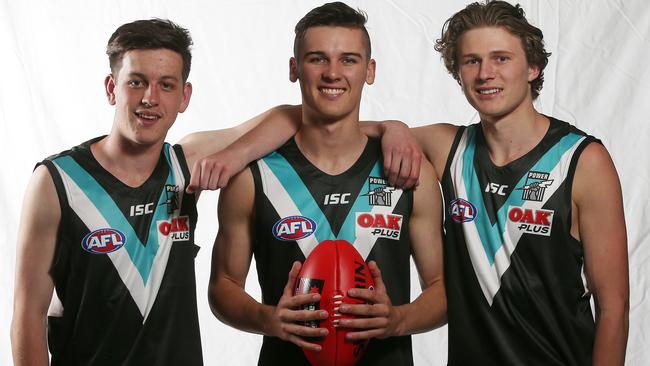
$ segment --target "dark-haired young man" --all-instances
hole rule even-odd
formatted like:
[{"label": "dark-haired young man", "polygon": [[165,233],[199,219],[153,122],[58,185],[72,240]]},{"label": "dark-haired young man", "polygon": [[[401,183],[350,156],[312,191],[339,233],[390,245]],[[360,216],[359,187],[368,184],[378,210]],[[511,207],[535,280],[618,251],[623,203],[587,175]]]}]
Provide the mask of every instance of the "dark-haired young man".
[{"label": "dark-haired young man", "polygon": [[[326,335],[326,329],[303,326],[304,321],[336,316],[327,312],[302,310],[302,305],[316,301],[320,295],[291,295],[301,263],[319,242],[329,239],[344,239],[352,243],[368,262],[376,284],[376,290],[350,290],[350,295],[367,301],[368,305],[341,305],[338,312],[360,315],[359,319],[342,319],[338,326],[357,329],[348,336],[353,340],[372,338],[361,365],[411,365],[413,361],[409,334],[426,331],[443,323],[446,306],[442,273],[440,192],[429,163],[422,164],[419,187],[412,192],[391,187],[382,173],[381,150],[377,140],[367,138],[361,131],[358,119],[362,88],[374,82],[375,62],[370,56],[370,41],[365,26],[366,16],[339,2],[326,4],[311,11],[297,23],[293,57],[290,62],[290,79],[300,82],[303,104],[300,127],[294,139],[242,172],[221,192],[219,207],[219,230],[214,248],[209,293],[211,306],[218,319],[239,329],[264,335],[259,365],[309,365],[300,347],[319,351],[321,347],[305,338]],[[255,256],[263,303],[259,303],[245,292],[245,282],[253,254]],[[313,223],[300,239],[287,238],[278,229],[287,218]],[[424,292],[410,304],[409,260],[411,253],[419,272]],[[381,194],[384,200],[375,200],[373,194]]]},{"label": "dark-haired young man", "polygon": [[[178,115],[187,108],[193,88],[187,81],[191,62],[191,39],[188,31],[167,20],[154,19],[137,21],[119,26],[106,45],[112,73],[105,78],[106,95],[115,112],[111,132],[47,159],[37,165],[26,193],[18,238],[14,312],[12,327],[12,346],[15,365],[48,365],[48,346],[53,365],[201,365],[202,357],[196,302],[194,259],[199,248],[193,243],[196,218],[196,196],[185,192],[190,180],[189,168],[200,158],[222,148],[261,121],[267,113],[232,129],[190,135],[178,145],[170,146],[163,140]],[[275,142],[267,142],[284,130],[280,121],[264,133],[260,149],[269,151],[286,139],[288,135]],[[195,186],[206,188],[219,182],[221,169],[212,175],[196,176]]]},{"label": "dark-haired young man", "polygon": [[[449,71],[459,83],[468,101],[479,112],[480,123],[466,127],[441,124],[414,128],[414,134],[433,165],[442,186],[446,206],[445,229],[445,277],[448,300],[449,346],[449,365],[522,365],[623,365],[628,329],[628,302],[629,294],[626,234],[620,185],[611,157],[599,141],[563,121],[542,114],[534,109],[533,100],[539,95],[549,54],[544,49],[542,32],[527,22],[522,8],[503,1],[469,4],[448,20],[436,45]],[[595,323],[589,303],[592,294],[595,301]]]}]

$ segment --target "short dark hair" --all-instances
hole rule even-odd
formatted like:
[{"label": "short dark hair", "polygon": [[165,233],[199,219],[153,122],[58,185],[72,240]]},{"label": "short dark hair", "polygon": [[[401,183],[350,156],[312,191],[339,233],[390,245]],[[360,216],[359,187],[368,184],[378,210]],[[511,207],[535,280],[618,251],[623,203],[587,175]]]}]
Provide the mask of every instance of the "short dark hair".
[{"label": "short dark hair", "polygon": [[297,59],[306,33],[309,28],[320,26],[337,26],[362,30],[367,50],[367,56],[370,60],[371,50],[371,44],[369,35],[365,25],[367,21],[367,17],[366,13],[360,10],[356,10],[341,2],[331,2],[313,9],[306,14],[295,26],[294,55]]},{"label": "short dark hair", "polygon": [[190,49],[193,43],[189,31],[169,20],[154,18],[147,20],[137,20],[130,23],[124,24],[117,28],[108,41],[106,53],[109,57],[109,62],[112,74],[115,74],[117,70],[121,65],[122,59],[125,53],[132,50],[143,49],[168,49],[181,55],[183,63],[182,77],[184,83],[188,79],[191,66],[191,53]]},{"label": "short dark hair", "polygon": [[552,54],[545,51],[542,31],[528,22],[524,11],[519,4],[514,6],[504,1],[498,1],[475,2],[455,14],[444,23],[441,39],[436,40],[435,49],[440,52],[447,69],[460,84],[458,56],[458,41],[464,32],[475,28],[487,26],[503,27],[512,34],[520,38],[529,65],[534,65],[539,67],[540,72],[538,77],[531,82],[531,91],[533,99],[537,98],[542,88],[544,79],[543,71],[548,62],[548,57]]}]

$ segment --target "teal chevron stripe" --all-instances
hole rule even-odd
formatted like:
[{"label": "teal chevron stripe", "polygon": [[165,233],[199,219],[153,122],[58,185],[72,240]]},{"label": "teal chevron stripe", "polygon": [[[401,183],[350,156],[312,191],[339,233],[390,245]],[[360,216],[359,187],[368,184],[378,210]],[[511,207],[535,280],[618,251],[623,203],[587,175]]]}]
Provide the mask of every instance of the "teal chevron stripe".
[{"label": "teal chevron stripe", "polygon": [[282,185],[303,215],[310,218],[316,222],[316,229],[315,233],[317,241],[321,242],[325,240],[330,240],[335,238],[328,220],[301,179],[285,158],[277,152],[274,152],[263,158],[264,161]]},{"label": "teal chevron stripe", "polygon": [[[476,126],[472,126],[468,128],[467,146],[463,154],[463,176],[469,201],[477,207],[477,213],[474,221],[487,257],[491,266],[497,252],[503,244],[503,237],[507,220],[507,211],[509,206],[521,206],[524,202],[519,191],[512,190],[506,201],[497,212],[497,220],[493,226],[489,221],[489,217],[483,199],[482,192],[474,166],[475,144]],[[542,156],[530,170],[534,171],[549,172],[553,170],[560,161],[563,154],[574,146],[583,136],[571,133],[565,136]],[[524,186],[527,174],[523,174],[516,186]]]},{"label": "teal chevron stripe", "polygon": [[[349,212],[339,232],[337,239],[342,239],[354,244],[356,240],[356,216],[355,212],[369,212],[373,209],[369,203],[369,197],[362,195],[362,192],[359,192],[354,203]],[[374,165],[369,176],[376,177],[383,177],[381,169],[383,164],[381,160],[378,160]]]},{"label": "teal chevron stripe", "polygon": [[[169,219],[165,204],[166,199],[165,190],[162,191],[152,217],[146,246],[142,244],[133,228],[114,201],[99,183],[70,156],[64,156],[54,159],[54,163],[62,169],[80,188],[104,218],[110,227],[122,231],[126,236],[125,247],[130,258],[143,280],[146,286],[153,263],[159,247],[157,221]],[[172,168],[166,180],[166,184],[173,184],[173,175]],[[169,146],[166,146],[165,153],[169,161]]]}]

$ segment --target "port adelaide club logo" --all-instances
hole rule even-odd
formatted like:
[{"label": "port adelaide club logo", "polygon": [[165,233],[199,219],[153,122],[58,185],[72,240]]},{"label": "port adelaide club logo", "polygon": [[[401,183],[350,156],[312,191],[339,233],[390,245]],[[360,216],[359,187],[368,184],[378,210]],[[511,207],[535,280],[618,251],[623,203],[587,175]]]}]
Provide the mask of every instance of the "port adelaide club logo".
[{"label": "port adelaide club logo", "polygon": [[303,216],[290,216],[281,219],[276,222],[273,227],[272,230],[274,237],[282,241],[294,241],[302,239],[314,234],[316,227],[315,221],[310,218]]},{"label": "port adelaide club logo", "polygon": [[552,184],[554,180],[552,179],[548,179],[551,174],[544,172],[529,171],[524,186],[515,189],[523,191],[522,195],[522,199],[528,201],[534,201],[541,202],[543,201],[546,188]]},{"label": "port adelaide club logo", "polygon": [[369,201],[369,205],[374,206],[392,206],[392,192],[396,189],[389,185],[388,181],[382,178],[374,177],[368,177],[368,192],[362,196],[368,196]]}]

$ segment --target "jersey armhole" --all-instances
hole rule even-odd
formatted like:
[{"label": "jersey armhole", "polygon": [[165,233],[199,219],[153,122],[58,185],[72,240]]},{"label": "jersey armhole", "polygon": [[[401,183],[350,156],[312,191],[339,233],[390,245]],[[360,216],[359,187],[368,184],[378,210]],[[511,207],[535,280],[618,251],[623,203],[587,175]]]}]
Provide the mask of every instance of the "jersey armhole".
[{"label": "jersey armhole", "polygon": [[443,172],[443,176],[441,177],[441,181],[444,181],[449,173],[452,162],[456,151],[463,135],[468,126],[459,126],[459,127],[454,138],[454,140],[448,152],[444,171]]}]

